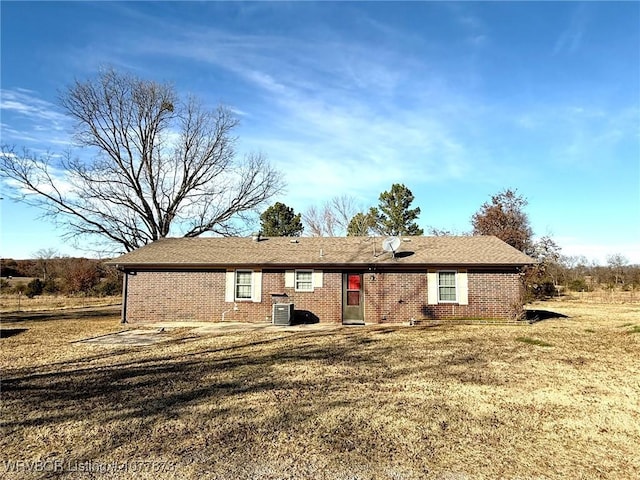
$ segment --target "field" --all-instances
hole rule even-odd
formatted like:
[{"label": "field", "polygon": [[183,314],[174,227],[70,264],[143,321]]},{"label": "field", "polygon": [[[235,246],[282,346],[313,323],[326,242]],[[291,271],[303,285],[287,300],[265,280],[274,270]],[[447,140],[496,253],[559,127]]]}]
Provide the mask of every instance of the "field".
[{"label": "field", "polygon": [[93,345],[74,341],[120,330],[117,309],[3,316],[0,361],[2,372],[0,471],[1,478],[86,478],[355,479],[463,479],[640,478],[640,303],[598,304],[577,300],[539,303],[532,307],[569,315],[523,325],[448,325],[433,327],[373,326],[298,332],[242,332],[202,336],[187,328],[165,331],[166,342],[146,347]]},{"label": "field", "polygon": [[4,294],[0,296],[0,313],[27,312],[52,310],[61,309],[119,305],[121,302],[121,297],[93,297],[87,296],[45,295],[29,298],[24,295],[8,295]]}]

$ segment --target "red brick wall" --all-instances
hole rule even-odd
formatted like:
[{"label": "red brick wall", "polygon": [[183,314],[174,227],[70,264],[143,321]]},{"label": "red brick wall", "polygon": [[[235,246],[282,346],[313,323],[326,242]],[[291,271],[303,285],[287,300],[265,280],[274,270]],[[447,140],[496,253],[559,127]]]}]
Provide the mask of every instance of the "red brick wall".
[{"label": "red brick wall", "polygon": [[127,321],[132,322],[178,321],[220,321],[223,312],[229,308],[229,304],[224,302],[225,282],[225,271],[216,272],[138,272],[134,275],[128,275],[128,292],[126,301]]},{"label": "red brick wall", "polygon": [[234,310],[234,303],[225,302],[225,271],[203,272],[139,272],[128,277],[127,314],[127,322],[182,321],[222,321],[222,313],[225,312],[225,320],[231,321],[270,322],[272,313],[272,293],[287,293],[285,301],[294,303],[298,315],[307,321],[341,322],[342,294],[341,286],[342,278],[340,272],[323,272],[323,288],[316,288],[314,292],[295,292],[294,288],[284,288],[284,271],[264,270],[262,277],[262,302],[240,301],[235,302],[238,310]]},{"label": "red brick wall", "polygon": [[477,319],[514,319],[516,313],[522,306],[518,307],[521,296],[521,286],[520,275],[516,272],[493,272],[468,270],[468,305],[446,304],[426,305],[423,311],[422,318],[437,319],[454,319],[458,318]]},{"label": "red brick wall", "polygon": [[393,273],[365,273],[363,279],[365,290],[365,322],[371,323],[407,322],[412,318],[423,318],[422,310],[427,301],[427,277],[426,272],[400,273]]},{"label": "red brick wall", "polygon": [[[225,302],[225,271],[197,272],[139,272],[128,277],[127,322],[181,321],[222,321],[223,311],[227,321],[271,322],[272,293],[286,293],[285,302],[294,302],[297,317],[301,320],[340,323],[342,319],[342,271],[323,271],[323,287],[315,288],[314,292],[295,292],[293,288],[284,288],[284,270],[264,270],[262,277],[262,303],[236,302],[238,309],[233,311],[234,304]],[[515,305],[520,297],[520,284],[518,272],[494,272],[468,270],[469,305],[446,304],[427,305],[427,272],[407,272],[365,273],[363,277],[365,322],[370,323],[407,322],[412,318],[450,319],[457,318],[512,318]]]}]

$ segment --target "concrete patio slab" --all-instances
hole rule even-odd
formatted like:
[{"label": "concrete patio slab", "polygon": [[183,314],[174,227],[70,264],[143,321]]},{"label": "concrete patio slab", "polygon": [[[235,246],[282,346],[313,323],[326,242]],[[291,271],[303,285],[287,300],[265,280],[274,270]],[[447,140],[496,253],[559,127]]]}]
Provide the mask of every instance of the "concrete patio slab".
[{"label": "concrete patio slab", "polygon": [[81,340],[77,343],[84,343],[104,345],[119,345],[142,346],[150,345],[173,339],[163,331],[157,327],[155,330],[145,329],[141,329],[129,330],[100,336]]},{"label": "concrete patio slab", "polygon": [[260,323],[232,322],[160,322],[158,323],[137,325],[141,328],[157,329],[162,328],[166,330],[170,330],[178,328],[189,328],[191,333],[202,334],[220,334],[247,331],[298,332],[303,331],[330,330],[342,328],[344,326],[337,324],[302,324],[286,326],[287,325],[276,325],[264,322]]},{"label": "concrete patio slab", "polygon": [[293,333],[298,332],[325,331],[338,330],[344,328],[362,328],[362,326],[350,326],[338,324],[303,324],[287,326],[275,325],[267,323],[217,322],[159,322],[151,324],[137,324],[135,329],[118,332],[96,337],[80,340],[75,343],[83,343],[103,345],[123,345],[140,346],[151,345],[166,341],[175,340],[179,338],[175,333],[170,334],[170,332],[179,329],[188,330],[189,334],[205,335],[221,335],[245,332],[286,332]]}]

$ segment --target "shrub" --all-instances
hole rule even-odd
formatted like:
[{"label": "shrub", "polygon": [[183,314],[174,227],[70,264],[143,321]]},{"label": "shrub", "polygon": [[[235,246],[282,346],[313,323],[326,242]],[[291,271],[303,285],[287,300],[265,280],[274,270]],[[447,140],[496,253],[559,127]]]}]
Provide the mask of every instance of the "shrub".
[{"label": "shrub", "polygon": [[583,292],[590,291],[590,288],[584,278],[577,278],[579,279],[572,280],[568,285],[569,290],[576,292]]},{"label": "shrub", "polygon": [[556,296],[558,293],[554,284],[551,280],[542,280],[541,282],[529,284],[527,285],[526,296],[525,298],[527,302],[534,300],[544,299],[549,297]]},{"label": "shrub", "polygon": [[104,279],[97,284],[93,289],[93,293],[98,296],[113,296],[120,295],[122,291],[122,282],[121,278],[117,277],[109,277]]},{"label": "shrub", "polygon": [[17,282],[10,288],[9,293],[14,294],[21,294],[25,293],[26,289],[26,284],[23,282]]},{"label": "shrub", "polygon": [[87,259],[80,258],[78,259],[70,259],[61,275],[61,282],[63,286],[63,291],[68,294],[89,293],[98,283],[100,279],[100,273],[97,264]]},{"label": "shrub", "polygon": [[49,279],[44,282],[43,291],[43,293],[50,294],[60,293],[59,292],[60,290],[58,285],[54,279]]},{"label": "shrub", "polygon": [[24,292],[27,297],[30,298],[41,295],[43,293],[44,285],[42,281],[38,279],[34,279],[27,284]]}]

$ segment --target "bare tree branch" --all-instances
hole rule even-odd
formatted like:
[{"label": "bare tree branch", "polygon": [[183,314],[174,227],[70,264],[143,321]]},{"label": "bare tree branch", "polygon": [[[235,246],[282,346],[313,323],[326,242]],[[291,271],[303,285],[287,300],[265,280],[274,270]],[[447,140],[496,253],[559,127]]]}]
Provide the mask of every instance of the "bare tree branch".
[{"label": "bare tree branch", "polygon": [[310,206],[301,216],[305,225],[305,231],[311,236],[346,236],[350,219],[359,211],[354,197],[346,195],[337,196],[324,203],[320,209],[314,206]]},{"label": "bare tree branch", "polygon": [[255,211],[284,187],[281,174],[273,168],[261,153],[237,158],[233,130],[238,126],[238,119],[227,109],[221,106],[212,111],[205,109],[194,97],[181,101],[171,86],[144,80],[108,69],[92,80],[74,82],[60,97],[60,104],[76,122],[75,140],[94,157],[71,158],[70,154],[60,159],[51,155],[37,156],[27,150],[17,153],[14,147],[3,146],[0,159],[0,175],[19,200],[41,208],[49,217],[65,225],[69,237],[94,236],[129,251],[163,237],[180,235],[192,237],[207,233],[228,235],[240,232],[239,223],[248,212]]}]

